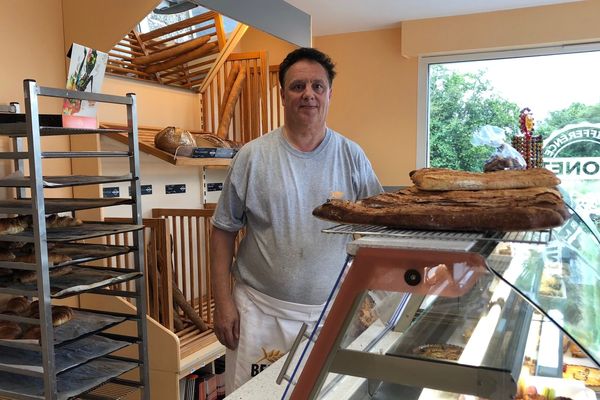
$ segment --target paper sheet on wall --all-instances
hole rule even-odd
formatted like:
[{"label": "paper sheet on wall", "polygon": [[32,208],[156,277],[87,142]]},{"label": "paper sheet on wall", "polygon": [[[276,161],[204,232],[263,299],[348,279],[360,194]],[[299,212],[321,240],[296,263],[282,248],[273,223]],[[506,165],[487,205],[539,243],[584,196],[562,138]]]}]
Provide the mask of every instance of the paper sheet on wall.
[{"label": "paper sheet on wall", "polygon": [[[70,63],[67,81],[66,88],[70,90],[99,93],[103,82],[106,67],[108,59],[108,54],[74,43],[69,51]],[[97,106],[95,102],[85,100],[69,99],[65,99],[63,105],[63,126],[73,128],[97,128]]]}]

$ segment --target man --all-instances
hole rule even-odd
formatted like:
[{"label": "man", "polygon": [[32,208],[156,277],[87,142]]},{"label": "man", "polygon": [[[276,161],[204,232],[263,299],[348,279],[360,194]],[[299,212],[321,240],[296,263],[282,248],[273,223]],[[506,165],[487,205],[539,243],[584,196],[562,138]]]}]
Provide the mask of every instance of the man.
[{"label": "man", "polygon": [[[285,121],[284,126],[246,144],[238,153],[233,161],[212,221],[214,227],[211,240],[211,268],[215,302],[214,330],[219,341],[227,347],[226,362],[226,389],[229,393],[287,352],[304,321],[314,324],[319,315],[345,260],[345,248],[348,238],[343,235],[322,234],[321,230],[331,225],[312,216],[312,210],[334,194],[348,200],[355,200],[380,193],[382,188],[360,146],[325,126],[335,73],[333,64],[328,56],[313,48],[300,48],[290,53],[280,65],[279,76]],[[232,268],[235,236],[243,226],[246,231]],[[235,279],[235,287],[232,295],[229,285],[231,268]]]}]

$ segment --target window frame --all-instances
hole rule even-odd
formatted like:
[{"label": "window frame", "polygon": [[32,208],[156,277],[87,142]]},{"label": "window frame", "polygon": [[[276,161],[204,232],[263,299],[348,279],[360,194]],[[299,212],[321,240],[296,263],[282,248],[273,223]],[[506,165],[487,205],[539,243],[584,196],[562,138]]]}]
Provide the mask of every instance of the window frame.
[{"label": "window frame", "polygon": [[460,62],[495,60],[502,59],[557,55],[578,53],[600,51],[600,42],[595,42],[591,43],[583,43],[538,47],[523,49],[513,49],[462,53],[421,55],[418,60],[417,131],[417,135],[416,142],[417,146],[416,163],[416,168],[422,168],[430,166],[429,142],[429,65],[434,64]]}]

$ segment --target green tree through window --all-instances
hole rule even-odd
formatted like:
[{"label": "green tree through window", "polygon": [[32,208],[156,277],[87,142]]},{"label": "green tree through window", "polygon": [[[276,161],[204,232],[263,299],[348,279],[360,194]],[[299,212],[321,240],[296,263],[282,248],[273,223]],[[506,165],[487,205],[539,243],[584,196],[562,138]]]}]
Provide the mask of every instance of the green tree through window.
[{"label": "green tree through window", "polygon": [[484,146],[472,146],[471,137],[476,130],[485,125],[493,125],[508,129],[510,133],[515,131],[518,122],[519,106],[513,103],[495,95],[491,83],[485,79],[483,71],[475,73],[459,73],[448,69],[439,64],[430,66],[429,84],[430,106],[429,143],[430,161],[431,167],[440,167],[470,171],[482,171],[485,160],[490,156],[494,149]]}]

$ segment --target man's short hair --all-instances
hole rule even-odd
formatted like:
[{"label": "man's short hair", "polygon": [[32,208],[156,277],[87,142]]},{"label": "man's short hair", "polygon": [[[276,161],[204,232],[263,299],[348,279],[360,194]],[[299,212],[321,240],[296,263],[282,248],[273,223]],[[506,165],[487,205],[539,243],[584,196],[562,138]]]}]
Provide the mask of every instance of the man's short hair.
[{"label": "man's short hair", "polygon": [[335,69],[335,65],[332,61],[329,56],[314,48],[301,47],[289,53],[279,66],[279,80],[281,87],[284,87],[284,81],[285,75],[291,66],[301,60],[307,60],[319,63],[327,71],[329,84],[331,86],[336,73]]}]

